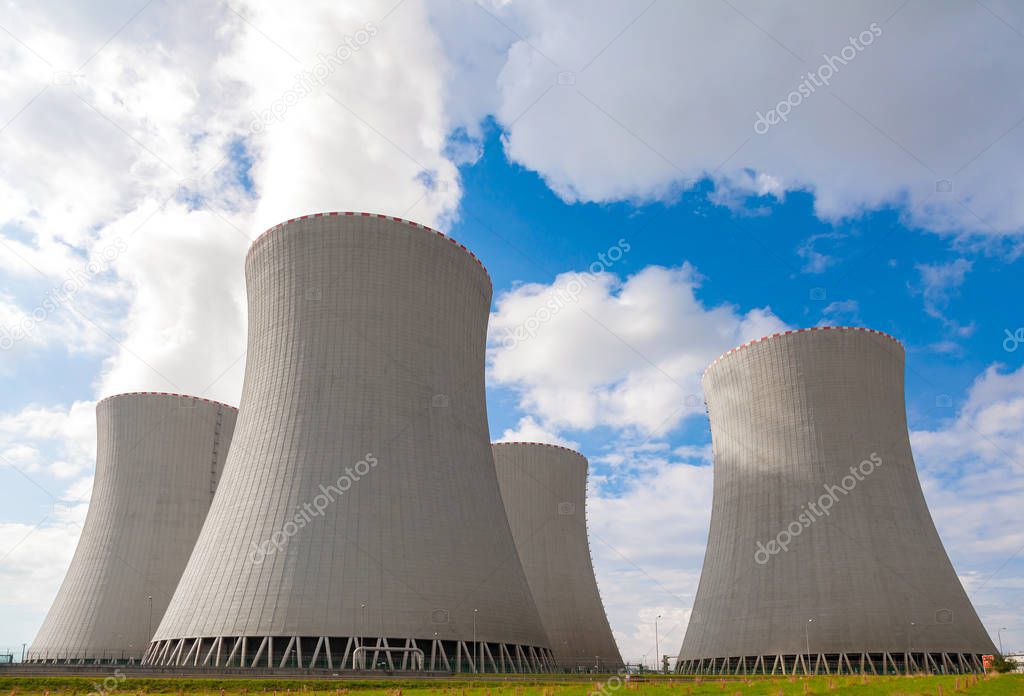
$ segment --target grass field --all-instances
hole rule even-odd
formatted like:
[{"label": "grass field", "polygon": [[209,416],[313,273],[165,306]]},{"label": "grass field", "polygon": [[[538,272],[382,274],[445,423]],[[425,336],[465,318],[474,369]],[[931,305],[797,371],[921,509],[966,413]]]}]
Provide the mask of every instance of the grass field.
[{"label": "grass field", "polygon": [[975,696],[1024,696],[1024,675],[992,675],[986,677],[968,676],[872,677],[849,676],[796,678],[776,677],[688,680],[677,678],[625,683],[617,680],[577,679],[563,681],[458,682],[404,681],[319,681],[123,678],[50,677],[0,677],[0,696],[81,696],[94,692],[104,696],[143,696],[147,694],[168,694],[182,696],[582,696],[609,696],[617,692],[629,692],[629,696],[799,696],[807,694],[874,696],[952,696],[956,694]]}]

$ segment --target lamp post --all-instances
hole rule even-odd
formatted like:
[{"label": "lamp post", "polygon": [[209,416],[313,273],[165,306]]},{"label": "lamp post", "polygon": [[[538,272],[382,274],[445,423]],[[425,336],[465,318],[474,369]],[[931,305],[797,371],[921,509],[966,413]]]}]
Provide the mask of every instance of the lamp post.
[{"label": "lamp post", "polygon": [[152,639],[153,635],[152,628],[152,604],[153,596],[147,596],[149,610],[148,615],[148,638]]},{"label": "lamp post", "polygon": [[23,663],[25,662],[26,648],[27,644],[23,642],[23,646],[21,662]]},{"label": "lamp post", "polygon": [[[362,614],[360,622],[360,633],[364,633],[366,629],[366,604],[361,602],[361,614]],[[360,635],[358,646],[362,646],[363,639]]]},{"label": "lamp post", "polygon": [[658,622],[662,617],[660,614],[656,616],[655,623],[656,654],[655,655],[655,671],[660,671],[659,665],[660,657],[660,652],[658,630]]},{"label": "lamp post", "polygon": [[477,672],[481,671],[479,667],[480,666],[479,657],[480,650],[477,641],[477,621],[478,609],[474,608],[473,611],[473,633],[474,655],[474,666]]},{"label": "lamp post", "polygon": [[810,654],[809,639],[809,625],[815,620],[810,617],[805,625],[805,643],[807,655],[807,663],[805,666],[805,672],[809,673]]}]

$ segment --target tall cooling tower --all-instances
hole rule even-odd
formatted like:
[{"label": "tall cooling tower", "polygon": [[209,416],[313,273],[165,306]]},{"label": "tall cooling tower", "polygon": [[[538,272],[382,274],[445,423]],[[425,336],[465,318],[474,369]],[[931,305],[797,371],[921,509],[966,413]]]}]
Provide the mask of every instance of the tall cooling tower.
[{"label": "tall cooling tower", "polygon": [[494,443],[493,452],[502,498],[523,567],[558,666],[563,670],[597,669],[601,671],[614,671],[622,667],[622,660],[608,623],[597,585],[589,548],[586,521],[586,493],[588,462],[581,453],[546,443]]},{"label": "tall cooling tower", "polygon": [[484,389],[484,355],[491,286],[485,268],[461,244],[417,224],[379,215],[333,212],[296,218],[271,229],[252,245],[245,264],[249,303],[248,354],[238,428],[217,497],[146,660],[153,665],[534,672],[550,669],[551,655],[505,516],[490,448]]},{"label": "tall cooling tower", "polygon": [[195,397],[158,393],[140,393],[112,396],[97,403],[97,455],[93,488],[87,516],[71,565],[56,598],[26,657],[26,661],[66,663],[138,661],[142,656],[182,574],[206,516],[227,455],[237,413],[234,407]]},{"label": "tall cooling tower", "polygon": [[946,554],[927,508],[911,453],[904,403],[904,350],[894,338],[876,331],[842,327],[819,327],[769,336],[730,351],[710,365],[703,378],[713,442],[714,490],[709,539],[698,591],[679,657],[678,670],[687,673],[899,672],[910,671],[961,672],[981,669],[980,656],[994,649]]}]

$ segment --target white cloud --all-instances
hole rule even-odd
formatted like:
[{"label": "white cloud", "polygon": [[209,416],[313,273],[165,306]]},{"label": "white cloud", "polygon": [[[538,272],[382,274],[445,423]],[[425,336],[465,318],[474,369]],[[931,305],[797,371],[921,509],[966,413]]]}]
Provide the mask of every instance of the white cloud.
[{"label": "white cloud", "polygon": [[[304,5],[302,12],[278,3],[251,3],[243,10],[248,21],[232,52],[221,61],[225,76],[243,82],[250,92],[247,100],[253,115],[277,108],[285,111],[253,139],[257,155],[253,173],[260,198],[255,221],[257,231],[296,215],[329,210],[364,210],[394,214],[434,225],[451,213],[459,198],[458,171],[443,153],[449,128],[443,99],[446,62],[434,33],[429,29],[422,2],[404,2],[389,14],[395,3],[367,2],[339,4],[325,1]],[[316,77],[326,72],[322,86]]]},{"label": "white cloud", "polygon": [[580,446],[577,442],[567,439],[540,424],[531,416],[525,416],[520,418],[515,427],[505,429],[502,435],[496,442],[536,442],[560,445],[572,449],[576,449]]},{"label": "white cloud", "polygon": [[914,431],[913,436],[915,451],[921,454],[925,468],[935,473],[946,471],[971,471],[972,480],[985,486],[984,482],[1000,470],[1004,473],[1024,473],[1024,368],[1006,372],[998,365],[992,365],[976,379],[968,391],[967,398],[956,417],[939,429]]},{"label": "white cloud", "polygon": [[959,258],[951,262],[943,264],[919,264],[915,266],[920,275],[920,288],[913,290],[922,295],[926,313],[931,316],[940,320],[958,336],[966,336],[971,334],[974,328],[973,323],[965,326],[947,317],[945,312],[952,298],[962,285],[973,266],[972,262],[964,258]]},{"label": "white cloud", "polygon": [[72,478],[92,469],[94,461],[96,442],[94,402],[75,401],[69,408],[28,406],[16,413],[0,415],[0,451],[3,455],[2,462],[32,474],[40,473],[60,479]]},{"label": "white cloud", "polygon": [[250,242],[219,215],[203,209],[190,211],[176,203],[169,203],[133,236],[130,232],[149,211],[137,210],[109,226],[108,233],[128,239],[127,249],[117,263],[118,276],[130,290],[131,302],[120,324],[117,344],[110,343],[110,352],[99,387],[100,396],[136,390],[169,391],[203,395],[237,404],[245,361],[245,291],[241,261]]},{"label": "white cloud", "polygon": [[[421,0],[305,3],[300,11],[268,1],[134,5],[113,0],[74,7],[51,3],[4,8],[0,43],[0,212],[0,269],[5,281],[0,303],[0,327],[18,325],[89,261],[104,258],[104,249],[119,243],[124,247],[99,273],[92,273],[36,326],[36,333],[2,354],[5,377],[46,350],[88,351],[103,362],[94,380],[96,395],[139,390],[183,391],[237,403],[241,389],[246,329],[243,265],[248,242],[271,224],[310,212],[347,209],[385,212],[439,227],[452,218],[461,194],[458,172],[444,147],[451,125],[444,99],[449,69]],[[60,497],[87,498],[95,435],[93,404],[83,402],[66,409],[34,405],[0,419],[0,449],[19,458],[27,474],[68,488]],[[62,577],[78,534],[74,526],[50,517],[37,529],[23,521],[0,530],[8,540],[32,530],[0,568],[14,606],[4,605],[0,644],[33,634]],[[324,84],[297,101],[289,90],[333,51]],[[280,100],[289,105],[279,121],[253,129],[253,118]],[[370,23],[376,30],[369,42],[357,33]]]},{"label": "white cloud", "polygon": [[823,240],[832,240],[841,239],[842,235],[835,233],[823,233],[810,236],[797,250],[798,255],[807,261],[801,270],[805,273],[818,274],[825,272],[830,267],[836,264],[840,260],[817,249],[817,244]]},{"label": "white cloud", "polygon": [[711,510],[712,470],[710,466],[684,463],[673,457],[634,454],[628,458],[633,465],[646,472],[632,480],[624,491],[614,493],[592,485],[588,505],[588,521],[591,549],[605,607],[623,658],[636,662],[646,655],[649,664],[653,664],[655,652],[655,617],[660,614],[658,646],[662,654],[674,655],[678,653],[699,579]]},{"label": "white cloud", "polygon": [[[1024,26],[1021,7],[1010,3],[904,3],[898,0],[808,6],[794,1],[767,5],[751,2],[705,4],[529,1],[512,3],[495,0],[485,6],[501,23],[471,5],[461,8],[463,23],[457,33],[445,29],[454,22],[438,22],[453,55],[463,55],[469,45],[482,54],[494,42],[477,39],[465,24],[479,25],[488,37],[503,29],[505,44],[491,48],[505,61],[496,77],[498,97],[487,91],[480,96],[477,117],[491,109],[506,128],[505,147],[511,159],[537,172],[568,202],[672,198],[679,189],[705,176],[734,181],[751,171],[776,183],[775,191],[812,190],[817,214],[827,219],[857,216],[865,210],[896,206],[911,222],[936,230],[1007,234],[1024,228],[1024,176],[1015,160],[1024,138],[1019,119],[1024,110],[1024,93],[1015,77],[1024,67],[1017,26]],[[754,132],[755,113],[769,111],[799,87],[808,72],[816,71],[874,23],[881,32],[832,77],[829,86],[817,87],[780,123],[761,136]],[[479,61],[490,78],[493,58]]]},{"label": "white cloud", "polygon": [[0,580],[7,589],[0,601],[0,612],[3,616],[3,640],[26,639],[34,635],[65,574],[82,528],[90,497],[96,440],[94,402],[76,402],[67,408],[46,408],[29,406],[18,412],[0,415],[0,468],[14,470],[32,482],[33,491],[54,497],[46,503],[46,511],[38,519],[0,522]]},{"label": "white cloud", "polygon": [[700,280],[694,268],[685,265],[679,268],[648,267],[624,280],[609,272],[592,275],[579,291],[571,290],[579,277],[570,273],[559,275],[551,285],[525,284],[499,296],[491,318],[490,375],[493,384],[510,386],[519,392],[521,407],[545,429],[588,429],[603,425],[619,428],[635,428],[648,434],[669,432],[687,416],[704,411],[699,380],[704,369],[715,357],[736,344],[785,328],[767,307],[741,313],[731,306],[705,307],[695,296]]},{"label": "white cloud", "polygon": [[821,325],[860,325],[861,323],[859,303],[855,300],[843,300],[829,303],[822,311],[822,321],[818,323]]},{"label": "white cloud", "polygon": [[458,171],[444,149],[450,125],[444,101],[448,66],[420,1],[307,2],[302,12],[261,1],[210,6],[199,3],[147,7],[107,43],[134,10],[113,3],[78,14],[43,6],[11,9],[3,23],[17,40],[5,36],[0,62],[10,113],[0,113],[0,149],[0,240],[9,253],[0,255],[0,268],[20,290],[0,297],[0,327],[18,326],[78,269],[114,245],[119,250],[99,274],[88,274],[7,357],[12,363],[45,346],[61,345],[70,351],[88,350],[105,358],[97,393],[150,389],[192,392],[236,403],[240,392],[245,340],[244,255],[250,240],[272,224],[309,212],[352,209],[386,212],[437,226],[451,218],[461,194]]},{"label": "white cloud", "polygon": [[1024,535],[1020,523],[1020,512],[1024,505],[1024,375],[1024,367],[1011,372],[993,364],[975,380],[956,416],[938,428],[912,431],[914,454],[932,514],[944,542],[984,622],[994,636],[997,626],[1011,627],[1003,636],[1010,645],[1021,646],[1024,642],[1024,631],[1009,620],[1017,614],[1019,589],[1024,579]]},{"label": "white cloud", "polygon": [[[591,462],[605,462],[617,469],[644,472],[631,478],[611,477],[625,489],[607,486],[607,478],[592,475],[588,512],[592,551],[604,601],[623,655],[635,659],[646,653],[650,662],[654,644],[654,615],[663,614],[661,652],[673,655],[678,651],[699,579],[709,525],[713,479],[709,448],[687,445],[666,456],[652,443],[638,451],[615,444],[612,455],[591,457]],[[1024,368],[1005,372],[994,365],[977,378],[957,416],[939,428],[912,432],[913,449],[929,507],[948,552],[983,621],[995,637],[995,627],[1008,626],[1002,637],[1008,646],[1024,645],[1024,632],[1010,620],[1019,615],[1017,597],[1024,584],[1024,534],[1019,524],[1024,498]]]},{"label": "white cloud", "polygon": [[780,201],[785,198],[785,189],[780,181],[764,173],[756,174],[747,170],[722,175],[716,179],[714,190],[707,196],[711,202],[728,208],[738,215],[745,216],[762,216],[770,213],[770,208],[763,206],[752,208],[748,202],[748,198],[771,196]]},{"label": "white cloud", "polygon": [[72,558],[84,521],[87,504],[79,503],[71,505],[56,505],[47,516],[33,523],[0,522],[0,538],[6,540],[0,550],[0,580],[6,589],[0,601],[0,610],[4,617],[4,638],[13,641],[34,636],[57,592]]},{"label": "white cloud", "polygon": [[26,605],[37,611],[46,612],[70,563],[84,520],[85,504],[71,507],[59,507],[38,526],[24,523],[0,523],[0,536],[7,540],[0,558],[0,576],[8,589],[3,600],[4,605]]}]

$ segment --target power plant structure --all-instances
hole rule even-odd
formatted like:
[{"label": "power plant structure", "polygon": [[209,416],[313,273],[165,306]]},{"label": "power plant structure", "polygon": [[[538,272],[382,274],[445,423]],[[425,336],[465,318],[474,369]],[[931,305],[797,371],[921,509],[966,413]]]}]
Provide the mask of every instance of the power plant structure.
[{"label": "power plant structure", "polygon": [[490,447],[484,385],[486,332],[492,289],[486,270],[467,249],[439,232],[397,218],[363,213],[325,213],[288,220],[256,239],[245,261],[249,311],[248,353],[238,424],[219,488],[190,560],[144,659],[145,664],[201,667],[432,670],[471,672],[540,672],[554,670],[554,660],[505,515]]},{"label": "power plant structure", "polygon": [[236,408],[206,399],[166,393],[130,393],[105,398],[96,405],[97,451],[93,490],[84,526],[72,561],[59,592],[25,658],[27,662],[61,664],[138,663],[174,591],[202,527],[224,465],[235,422]]},{"label": "power plant structure", "polygon": [[904,349],[894,338],[873,330],[843,327],[820,327],[771,335],[729,351],[709,366],[703,378],[713,443],[714,495],[708,543],[699,586],[677,664],[678,672],[710,674],[854,672],[865,673],[982,671],[982,655],[995,651],[947,556],[926,505],[911,452],[904,402]]},{"label": "power plant structure", "polygon": [[[616,671],[625,667],[607,620],[590,556],[586,516],[587,458],[556,444],[490,442],[484,381],[491,282],[479,259],[452,238],[411,221],[369,213],[324,213],[287,220],[258,237],[245,257],[249,326],[246,367],[240,409],[197,397],[151,392],[115,395],[97,403],[97,463],[88,515],[71,566],[25,661],[52,665],[127,664],[209,671],[330,670],[529,674],[562,671]],[[714,361],[703,375],[714,462],[714,497],[704,566],[675,671],[688,674],[980,673],[994,648],[949,560],[929,512],[911,451],[904,400],[904,349],[892,336],[860,327],[817,327],[779,333],[736,347]]]},{"label": "power plant structure", "polygon": [[493,445],[494,460],[503,501],[521,562],[556,662],[562,670],[615,672],[624,666],[612,634],[598,589],[589,548],[586,515],[587,459],[580,453],[557,445],[521,442],[500,442]]}]

